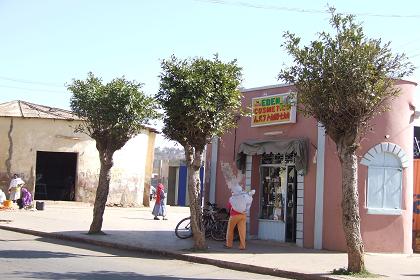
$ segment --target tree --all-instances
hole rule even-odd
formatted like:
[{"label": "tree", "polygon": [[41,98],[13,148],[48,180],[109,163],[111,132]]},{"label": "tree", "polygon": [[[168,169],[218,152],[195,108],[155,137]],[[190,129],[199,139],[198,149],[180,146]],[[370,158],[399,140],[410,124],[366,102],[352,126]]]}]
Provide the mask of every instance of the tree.
[{"label": "tree", "polygon": [[113,156],[114,152],[122,148],[129,139],[138,134],[150,120],[159,116],[156,110],[157,106],[155,99],[147,96],[140,90],[142,85],[133,81],[127,81],[124,77],[114,79],[110,82],[104,85],[101,79],[96,77],[90,72],[86,81],[78,80],[74,80],[66,87],[72,92],[71,103],[71,109],[78,116],[85,120],[77,129],[77,131],[86,133],[96,141],[96,147],[99,153],[100,161],[100,172],[93,213],[93,220],[90,227],[89,233],[92,234],[101,232],[104,211],[109,191],[110,175],[110,171],[113,165]]},{"label": "tree", "polygon": [[236,60],[224,64],[216,54],[213,60],[198,58],[184,60],[178,59],[174,56],[167,60],[163,60],[161,64],[162,71],[160,75],[160,88],[156,98],[165,111],[163,132],[167,138],[177,141],[184,147],[186,163],[188,170],[188,190],[190,202],[191,222],[195,249],[203,249],[207,248],[202,222],[200,202],[200,184],[199,171],[205,146],[211,141],[212,137],[219,136],[235,125],[235,118],[241,111],[241,95],[238,89],[241,79],[241,68],[237,66]]},{"label": "tree", "polygon": [[319,39],[302,48],[298,45],[301,39],[294,34],[288,32],[284,34],[285,41],[284,45],[287,51],[294,59],[293,65],[280,72],[279,78],[295,85],[300,103],[299,108],[308,116],[312,116],[324,126],[327,135],[335,142],[342,169],[342,221],[347,246],[348,258],[348,272],[361,272],[365,270],[364,255],[364,247],[360,232],[360,224],[358,186],[357,178],[358,166],[356,153],[362,138],[371,127],[369,121],[375,116],[388,109],[387,102],[398,95],[399,91],[394,86],[394,79],[401,78],[412,73],[413,67],[404,54],[398,55],[393,55],[390,48],[390,43],[382,44],[380,39],[369,39],[365,36],[362,26],[354,21],[354,16],[336,13],[334,8],[330,8],[331,17],[330,22],[335,31],[334,35],[324,32],[319,33]]}]

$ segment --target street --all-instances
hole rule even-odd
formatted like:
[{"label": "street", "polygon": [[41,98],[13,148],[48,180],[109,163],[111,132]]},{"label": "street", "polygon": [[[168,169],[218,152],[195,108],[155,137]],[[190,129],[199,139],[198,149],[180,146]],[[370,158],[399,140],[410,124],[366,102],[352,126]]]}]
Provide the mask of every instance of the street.
[{"label": "street", "polygon": [[38,237],[0,229],[0,279],[56,279],[69,279],[88,280],[97,279],[106,280],[129,279],[148,279],[159,280],[184,279],[286,279],[225,269],[213,266],[192,263],[176,260],[163,258],[156,256],[142,254],[78,243]]}]

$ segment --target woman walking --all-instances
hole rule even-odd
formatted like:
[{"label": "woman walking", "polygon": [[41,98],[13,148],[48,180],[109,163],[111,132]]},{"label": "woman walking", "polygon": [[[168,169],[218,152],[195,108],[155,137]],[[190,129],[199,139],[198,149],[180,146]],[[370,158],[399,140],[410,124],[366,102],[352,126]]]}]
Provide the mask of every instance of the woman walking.
[{"label": "woman walking", "polygon": [[154,220],[159,220],[158,216],[163,216],[163,220],[167,220],[166,215],[165,195],[164,188],[163,184],[159,183],[156,190],[156,199],[154,207],[152,213],[154,216]]}]

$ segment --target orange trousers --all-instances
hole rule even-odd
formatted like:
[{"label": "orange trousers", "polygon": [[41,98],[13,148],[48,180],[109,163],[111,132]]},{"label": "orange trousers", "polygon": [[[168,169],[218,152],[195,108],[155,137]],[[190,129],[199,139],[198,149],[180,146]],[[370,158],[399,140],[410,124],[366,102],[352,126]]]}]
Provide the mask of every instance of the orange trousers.
[{"label": "orange trousers", "polygon": [[238,229],[240,242],[239,249],[245,249],[246,245],[246,215],[244,214],[240,214],[236,215],[230,216],[228,223],[227,233],[226,240],[226,246],[228,247],[232,247],[233,245],[234,231],[236,225]]}]

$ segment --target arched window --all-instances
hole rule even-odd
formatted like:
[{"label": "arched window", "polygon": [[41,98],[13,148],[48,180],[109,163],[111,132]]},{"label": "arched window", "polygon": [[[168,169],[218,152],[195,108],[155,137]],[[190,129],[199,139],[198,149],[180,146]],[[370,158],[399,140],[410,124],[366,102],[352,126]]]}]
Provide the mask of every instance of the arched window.
[{"label": "arched window", "polygon": [[408,166],[408,158],[402,148],[395,144],[391,143],[381,143],[370,149],[364,156],[361,162],[361,164],[368,166],[367,186],[366,195],[366,204],[369,214],[382,214],[397,215],[401,213],[402,195],[402,172],[403,168]]}]

